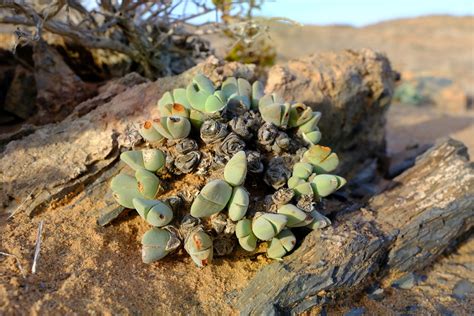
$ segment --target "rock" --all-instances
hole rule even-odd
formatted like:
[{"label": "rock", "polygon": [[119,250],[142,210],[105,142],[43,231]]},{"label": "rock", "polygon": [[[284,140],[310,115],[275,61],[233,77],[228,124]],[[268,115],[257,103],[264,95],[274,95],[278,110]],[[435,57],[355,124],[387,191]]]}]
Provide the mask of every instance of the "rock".
[{"label": "rock", "polygon": [[[131,74],[104,87],[101,94],[78,105],[68,117],[61,122],[26,131],[22,134],[10,135],[4,142],[11,140],[4,148],[0,158],[0,176],[2,180],[0,194],[0,212],[3,208],[12,213],[18,207],[29,214],[45,207],[53,200],[77,194],[79,188],[89,185],[116,162],[121,149],[130,146],[127,135],[132,126],[156,115],[156,102],[166,90],[185,86],[198,71],[212,77],[217,81],[223,79],[223,73],[228,75],[245,74],[249,80],[254,76],[253,68],[236,63],[226,64],[222,62],[210,60],[178,76],[159,79],[155,82],[149,82],[138,76]],[[46,83],[44,93],[49,97],[58,92],[52,83]],[[64,78],[67,87],[73,84],[75,78]],[[48,46],[43,48],[47,57],[50,52]],[[45,76],[54,81],[54,73]],[[55,61],[57,56],[53,52],[51,56]],[[41,71],[47,71],[46,64]],[[102,202],[103,196],[97,197]],[[117,213],[112,212],[113,217]]]},{"label": "rock", "polygon": [[43,41],[38,41],[33,47],[33,58],[35,66],[34,70],[35,82],[36,82],[38,115],[35,122],[42,123],[56,122],[61,120],[71,113],[74,107],[83,101],[88,99],[97,93],[95,85],[84,83],[69,67],[64,61],[59,53],[53,48]]},{"label": "rock", "polygon": [[266,92],[276,92],[281,94],[286,100],[291,101],[297,100],[311,106],[314,110],[322,112],[322,118],[319,125],[323,135],[320,144],[329,145],[341,158],[340,174],[346,175],[358,163],[369,157],[375,157],[380,155],[385,151],[384,129],[385,119],[384,115],[389,105],[394,89],[394,74],[386,57],[371,50],[361,50],[357,51],[347,50],[339,53],[327,53],[315,54],[308,57],[290,61],[285,65],[276,65],[269,70]]},{"label": "rock", "polygon": [[374,300],[379,301],[383,299],[384,297],[384,290],[377,285],[371,287],[367,290],[367,294],[368,298]]},{"label": "rock", "polygon": [[359,308],[352,308],[351,310],[344,314],[344,316],[360,316],[364,315],[365,311],[365,308],[361,307],[357,307]]},{"label": "rock", "polygon": [[456,314],[451,310],[446,307],[446,306],[439,304],[437,308],[437,310],[441,316],[455,316]]},{"label": "rock", "polygon": [[453,289],[452,293],[453,297],[454,297],[459,300],[463,300],[474,295],[474,287],[472,283],[468,280],[463,279],[456,283],[455,287]]},{"label": "rock", "polygon": [[[470,231],[474,225],[472,218],[472,210],[474,206],[474,166],[469,161],[466,148],[462,143],[449,139],[443,139],[417,159],[414,166],[394,179],[393,186],[370,200],[365,208],[349,213],[342,211],[331,218],[332,225],[326,229],[313,231],[305,239],[300,247],[280,262],[274,262],[262,268],[240,295],[236,304],[243,315],[282,312],[301,313],[315,306],[321,306],[329,303],[336,293],[340,296],[346,296],[357,292],[366,287],[368,281],[378,277],[402,272],[409,273],[427,266],[441,254],[447,247]],[[322,260],[327,263],[323,266],[318,265]]]},{"label": "rock", "polygon": [[403,289],[405,289],[405,290],[413,288],[416,284],[416,279],[414,274],[413,273],[409,273],[396,280],[392,283],[392,287]]},{"label": "rock", "polygon": [[9,112],[25,120],[31,118],[36,111],[36,94],[37,94],[34,74],[29,70],[18,64],[15,69],[15,73],[5,98],[5,102],[4,109]]}]

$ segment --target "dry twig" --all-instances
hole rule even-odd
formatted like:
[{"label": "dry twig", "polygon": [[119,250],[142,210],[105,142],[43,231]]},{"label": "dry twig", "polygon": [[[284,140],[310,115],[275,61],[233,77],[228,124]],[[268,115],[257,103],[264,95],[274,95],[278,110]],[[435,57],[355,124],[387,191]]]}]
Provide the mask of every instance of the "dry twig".
[{"label": "dry twig", "polygon": [[15,255],[4,252],[0,252],[0,255],[11,257],[15,258],[17,264],[18,270],[19,268],[21,275],[22,273],[23,278],[26,278],[26,274],[25,271],[22,266],[20,262],[20,259]]},{"label": "dry twig", "polygon": [[43,220],[39,223],[37,236],[35,250],[33,261],[32,268],[31,270],[33,274],[35,274],[37,269],[37,264],[39,257],[41,248],[42,236],[42,235],[44,220]]}]

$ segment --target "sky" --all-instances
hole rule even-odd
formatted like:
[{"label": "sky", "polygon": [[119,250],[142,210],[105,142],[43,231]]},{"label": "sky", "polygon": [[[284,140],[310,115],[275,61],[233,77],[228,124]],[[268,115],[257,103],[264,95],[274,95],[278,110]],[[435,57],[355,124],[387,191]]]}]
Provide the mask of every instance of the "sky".
[{"label": "sky", "polygon": [[[401,18],[413,17],[425,15],[441,14],[458,15],[474,15],[474,0],[372,0],[267,0],[264,4],[261,11],[257,11],[256,14],[267,17],[283,17],[291,19],[304,24],[317,24],[321,25],[338,24],[347,24],[355,26],[362,26],[392,19]],[[215,20],[215,15],[211,15],[193,22],[197,23],[209,20]]]}]

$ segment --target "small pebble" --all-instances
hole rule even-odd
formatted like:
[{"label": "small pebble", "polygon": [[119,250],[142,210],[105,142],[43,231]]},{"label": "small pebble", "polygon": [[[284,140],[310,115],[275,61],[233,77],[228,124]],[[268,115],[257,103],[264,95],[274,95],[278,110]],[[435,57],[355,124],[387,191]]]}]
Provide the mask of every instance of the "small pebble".
[{"label": "small pebble", "polygon": [[392,283],[392,287],[403,289],[411,289],[416,283],[415,275],[412,273],[408,273],[395,281]]},{"label": "small pebble", "polygon": [[358,308],[353,308],[345,314],[343,315],[346,316],[360,316],[364,315],[365,309],[366,308],[360,307],[356,307]]},{"label": "small pebble", "polygon": [[417,305],[409,305],[405,307],[405,311],[410,312],[416,312],[414,311],[418,310],[419,306]]},{"label": "small pebble", "polygon": [[455,316],[456,314],[452,311],[446,307],[442,305],[439,305],[437,309],[437,310],[441,316]]},{"label": "small pebble", "polygon": [[469,296],[473,295],[474,293],[474,287],[472,283],[470,281],[466,280],[459,280],[461,281],[457,282],[453,289],[452,294],[452,296],[459,300],[463,300]]},{"label": "small pebble", "polygon": [[382,300],[384,297],[384,290],[381,288],[377,287],[372,289],[371,288],[368,292],[368,295],[369,299],[375,300],[378,301]]}]

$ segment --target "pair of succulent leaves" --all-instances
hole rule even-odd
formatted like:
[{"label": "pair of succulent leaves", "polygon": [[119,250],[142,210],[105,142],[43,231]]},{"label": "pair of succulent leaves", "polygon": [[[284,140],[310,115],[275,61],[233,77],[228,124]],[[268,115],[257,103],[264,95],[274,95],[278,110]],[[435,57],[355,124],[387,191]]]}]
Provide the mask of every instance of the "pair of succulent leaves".
[{"label": "pair of succulent leaves", "polygon": [[211,80],[201,74],[197,74],[186,89],[182,88],[175,89],[171,92],[166,92],[158,102],[160,118],[150,121],[146,121],[139,130],[140,134],[148,141],[153,142],[161,140],[162,138],[173,139],[188,137],[192,125],[199,128],[205,119],[211,115],[219,112],[228,106],[241,106],[245,109],[259,110],[264,121],[280,127],[298,127],[298,134],[310,144],[317,144],[322,137],[317,126],[321,113],[312,111],[309,107],[301,103],[292,104],[284,102],[282,98],[275,94],[264,95],[263,86],[258,80],[251,85],[246,79],[230,77],[224,81],[220,90],[216,90]]}]

